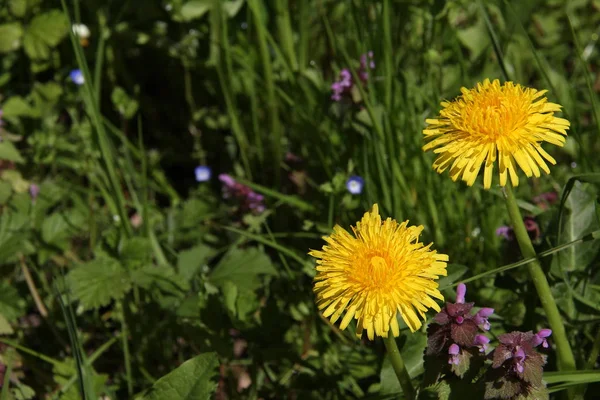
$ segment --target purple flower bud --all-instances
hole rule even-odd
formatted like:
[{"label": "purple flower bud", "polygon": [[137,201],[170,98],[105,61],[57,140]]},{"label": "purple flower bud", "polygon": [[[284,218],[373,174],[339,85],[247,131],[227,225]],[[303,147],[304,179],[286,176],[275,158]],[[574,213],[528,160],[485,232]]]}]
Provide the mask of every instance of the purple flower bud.
[{"label": "purple flower bud", "polygon": [[480,352],[483,353],[487,350],[490,339],[484,335],[479,334],[475,336],[475,345],[479,346],[480,348]]},{"label": "purple flower bud", "polygon": [[464,283],[460,283],[457,288],[456,303],[460,303],[461,304],[465,302],[466,289],[466,285]]},{"label": "purple flower bud", "polygon": [[458,356],[460,352],[460,347],[455,343],[449,346],[448,353],[450,355],[448,363],[453,365],[457,365],[459,364],[459,360]]},{"label": "purple flower bud", "polygon": [[491,326],[488,320],[488,317],[493,314],[494,310],[493,308],[481,308],[477,313],[474,318],[475,323],[480,326],[483,330],[488,331],[490,330]]},{"label": "purple flower bud", "polygon": [[462,316],[457,316],[455,319],[456,323],[460,325],[461,324],[464,322],[464,317]]}]

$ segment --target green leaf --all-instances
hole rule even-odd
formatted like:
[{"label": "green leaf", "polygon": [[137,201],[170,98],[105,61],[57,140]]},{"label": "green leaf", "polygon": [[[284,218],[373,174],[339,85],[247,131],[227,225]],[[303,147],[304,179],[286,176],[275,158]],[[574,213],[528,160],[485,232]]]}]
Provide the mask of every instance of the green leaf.
[{"label": "green leaf", "polygon": [[0,314],[9,321],[16,321],[17,319],[25,314],[27,305],[14,286],[10,285],[7,281],[0,283]]},{"label": "green leaf", "polygon": [[23,34],[23,30],[20,23],[8,23],[0,25],[0,53],[7,53],[19,49],[21,45],[21,41]]},{"label": "green leaf", "polygon": [[111,95],[111,99],[116,109],[121,115],[127,119],[133,118],[138,109],[138,102],[127,94],[123,88],[119,87],[115,87]]},{"label": "green leaf", "polygon": [[0,205],[5,205],[9,199],[12,193],[12,186],[10,182],[2,181],[0,181]]},{"label": "green leaf", "polygon": [[258,289],[262,285],[258,275],[276,275],[277,272],[273,266],[269,257],[256,247],[244,249],[233,248],[227,253],[215,268],[210,277],[211,282],[217,286],[222,286],[226,281],[230,281],[236,285],[239,289],[254,290]]},{"label": "green leaf", "polygon": [[135,237],[131,238],[125,239],[119,251],[120,261],[126,266],[134,267],[134,268],[142,266],[151,262],[153,252],[152,249],[152,245],[149,239],[144,237]]},{"label": "green leaf", "polygon": [[14,331],[11,326],[8,320],[0,313],[0,335],[6,334],[9,335],[14,333]]},{"label": "green leaf", "polygon": [[26,13],[27,9],[27,0],[9,0],[9,4],[10,10],[13,15],[17,17],[24,17]]},{"label": "green leaf", "polygon": [[0,144],[0,160],[6,160],[21,163],[25,161],[22,157],[19,152],[16,148],[11,142],[7,141],[2,141]]},{"label": "green leaf", "polygon": [[[596,215],[596,204],[597,194],[594,186],[586,183],[576,182],[573,186],[569,195],[564,202],[562,229],[560,233],[560,241],[559,245],[570,242],[579,238],[600,228]],[[555,258],[563,271],[568,271],[581,270],[587,267],[597,255],[600,248],[600,241],[589,241],[577,244],[557,254]]]},{"label": "green leaf", "polygon": [[132,283],[147,290],[153,289],[157,289],[164,293],[174,295],[181,298],[189,289],[189,283],[180,276],[176,275],[173,269],[167,266],[159,266],[149,265],[132,272],[131,277]]},{"label": "green leaf", "polygon": [[3,118],[12,117],[38,117],[39,115],[38,111],[32,107],[29,103],[19,96],[14,96],[7,99],[3,106]]},{"label": "green leaf", "polygon": [[51,49],[59,44],[66,36],[68,32],[69,25],[67,17],[60,10],[51,10],[51,11],[35,16],[31,21],[25,33],[24,42],[25,51],[30,58],[36,60],[44,60],[49,58]]},{"label": "green leaf", "polygon": [[216,370],[219,365],[217,354],[213,352],[199,355],[185,362],[177,368],[154,383],[152,387],[142,398],[142,400],[162,400],[166,399],[173,400],[210,400],[217,386],[213,378],[217,372]]},{"label": "green leaf", "polygon": [[185,21],[189,21],[195,19],[200,18],[209,11],[212,6],[213,2],[212,0],[192,0],[185,3],[181,8],[181,15]]},{"label": "green leaf", "polygon": [[212,248],[203,244],[201,244],[191,248],[180,252],[178,256],[177,269],[180,276],[187,281],[191,280],[200,270],[201,267],[206,264],[209,258],[215,254],[215,250]]},{"label": "green leaf", "polygon": [[102,257],[81,265],[69,272],[67,279],[69,285],[75,298],[80,301],[81,305],[87,309],[92,309],[107,305],[113,300],[120,299],[127,293],[131,286],[131,282],[125,270],[118,261],[107,257]]}]

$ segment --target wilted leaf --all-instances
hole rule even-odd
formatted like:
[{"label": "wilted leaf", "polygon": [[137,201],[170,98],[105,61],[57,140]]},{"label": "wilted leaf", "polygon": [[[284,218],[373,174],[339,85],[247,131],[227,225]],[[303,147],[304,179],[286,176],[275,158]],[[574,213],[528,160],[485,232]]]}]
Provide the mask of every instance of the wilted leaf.
[{"label": "wilted leaf", "polygon": [[152,387],[140,400],[196,400],[211,399],[217,385],[213,378],[217,373],[216,369],[219,364],[216,353],[206,353],[198,356],[185,362],[174,370],[156,381]]},{"label": "wilted leaf", "polygon": [[131,282],[125,270],[118,261],[110,258],[99,258],[81,265],[70,271],[67,278],[69,286],[75,299],[79,300],[84,307],[88,309],[97,308],[108,304],[113,300],[119,299],[123,297],[131,287]]}]

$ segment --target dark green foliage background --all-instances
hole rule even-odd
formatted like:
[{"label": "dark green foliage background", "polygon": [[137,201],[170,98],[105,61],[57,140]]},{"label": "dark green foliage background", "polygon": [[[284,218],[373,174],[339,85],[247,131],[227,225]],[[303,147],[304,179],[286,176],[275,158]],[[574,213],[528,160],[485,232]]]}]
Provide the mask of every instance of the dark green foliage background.
[{"label": "dark green foliage background", "polygon": [[[497,1],[305,0],[142,0],[78,1],[4,0],[0,5],[0,107],[3,111],[0,152],[0,363],[8,367],[1,399],[133,398],[162,399],[295,399],[398,398],[400,390],[380,341],[356,340],[353,325],[341,332],[317,313],[312,292],[314,262],[307,254],[336,223],[348,228],[376,201],[386,216],[425,226],[422,240],[450,256],[449,277],[439,282],[445,295],[454,298],[452,284],[469,278],[467,300],[495,309],[493,334],[548,326],[525,269],[496,270],[521,258],[515,243],[496,236],[495,229],[509,222],[499,187],[484,192],[479,182],[471,189],[431,170],[433,155],[421,152],[423,121],[437,114],[440,102],[486,78],[503,80],[502,65],[513,81],[548,91],[549,100],[561,104],[572,126],[564,149],[545,147],[558,161],[550,176],[525,180],[517,189],[523,214],[535,217],[542,234],[534,239],[538,252],[547,251],[589,235],[587,239],[542,259],[560,308],[582,375],[547,374],[544,379],[558,390],[565,382],[600,382],[596,359],[600,348],[600,279],[598,273],[598,203],[600,114],[598,104],[598,30],[600,2],[593,0]],[[358,69],[360,55],[373,50],[376,66],[367,83],[345,102],[332,102],[330,86],[342,68]],[[222,199],[218,173],[229,173],[265,197],[267,210],[260,215],[237,213],[235,201]],[[422,378],[425,330],[401,338],[399,344],[415,382]],[[70,33],[70,19],[88,25],[92,33],[85,47]],[[351,174],[363,176],[366,182],[363,194],[351,196],[343,186]],[[200,164],[209,165],[214,173],[209,183],[196,183],[193,169]],[[549,206],[534,202],[535,195],[555,190],[560,201]],[[67,77],[73,68],[83,68],[87,83],[79,88]],[[31,201],[30,184],[40,185],[40,196]],[[546,372],[556,370],[551,349]],[[301,158],[290,162],[288,151]]]}]

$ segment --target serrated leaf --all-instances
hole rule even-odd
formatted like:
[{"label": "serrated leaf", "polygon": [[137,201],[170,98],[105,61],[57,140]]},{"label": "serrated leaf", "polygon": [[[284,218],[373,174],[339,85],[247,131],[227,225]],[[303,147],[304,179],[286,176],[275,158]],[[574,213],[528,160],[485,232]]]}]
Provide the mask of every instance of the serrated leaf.
[{"label": "serrated leaf", "polygon": [[273,266],[269,257],[258,248],[254,247],[246,249],[232,248],[222,259],[210,275],[210,279],[213,284],[217,286],[223,285],[226,281],[230,281],[236,285],[242,290],[248,290],[252,291],[257,289],[261,286],[260,275],[275,275],[277,272]]},{"label": "serrated leaf", "polygon": [[178,256],[177,267],[179,275],[187,281],[191,279],[199,272],[201,267],[206,264],[209,258],[213,256],[216,251],[212,248],[203,244],[201,244],[191,248],[180,252]]},{"label": "serrated leaf", "polygon": [[154,383],[154,384],[142,398],[142,400],[207,400],[211,399],[216,389],[217,385],[213,378],[217,373],[216,369],[219,365],[217,354],[213,352],[200,355],[185,362],[177,368]]},{"label": "serrated leaf", "polygon": [[87,309],[92,309],[107,305],[113,300],[121,299],[129,290],[131,286],[131,281],[127,273],[118,261],[110,258],[99,258],[84,264],[82,264],[70,271],[67,278],[68,284],[75,299],[80,301],[81,305]]},{"label": "serrated leaf", "polygon": [[20,23],[8,23],[0,25],[0,53],[7,53],[19,49],[21,45],[21,41],[23,34],[23,30]]},{"label": "serrated leaf", "polygon": [[23,45],[24,44],[25,51],[30,58],[36,60],[44,60],[49,58],[51,49],[56,46],[67,36],[69,26],[67,17],[60,10],[51,10],[51,11],[35,16],[31,21],[25,33]]},{"label": "serrated leaf", "polygon": [[6,317],[0,313],[0,335],[9,335],[14,333],[14,331]]},{"label": "serrated leaf", "polygon": [[120,260],[125,266],[138,267],[150,263],[153,254],[152,245],[149,239],[144,237],[134,237],[132,238],[125,239],[119,251]]}]

